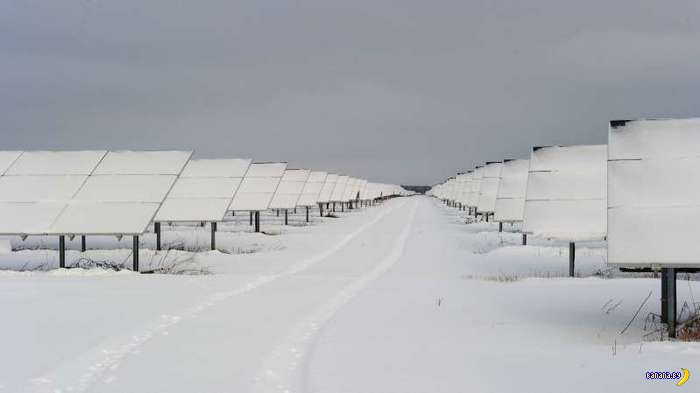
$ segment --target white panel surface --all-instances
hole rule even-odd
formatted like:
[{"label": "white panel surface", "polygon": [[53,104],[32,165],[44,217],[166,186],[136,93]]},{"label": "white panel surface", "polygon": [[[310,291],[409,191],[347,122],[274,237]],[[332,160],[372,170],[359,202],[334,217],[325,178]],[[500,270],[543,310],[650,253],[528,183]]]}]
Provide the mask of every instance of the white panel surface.
[{"label": "white panel surface", "polygon": [[286,168],[287,163],[253,163],[250,166],[240,186],[229,207],[230,210],[239,211],[260,211],[267,210],[284,173]]},{"label": "white panel surface", "polygon": [[141,175],[150,174],[173,175],[179,175],[187,163],[193,152],[177,151],[110,151],[104,158],[95,170],[93,174],[104,175]]},{"label": "white panel surface", "polygon": [[230,203],[230,198],[217,198],[197,197],[196,199],[190,198],[168,198],[163,203],[156,216],[155,221],[162,222],[187,222],[210,221],[221,221],[227,210]]},{"label": "white panel surface", "polygon": [[92,202],[144,202],[161,203],[176,180],[176,175],[94,175],[87,178],[86,182],[74,198],[75,201]]},{"label": "white panel surface", "polygon": [[38,175],[34,176],[4,176],[0,177],[0,201],[17,202],[61,201],[66,201],[71,199],[78,191],[88,177],[84,175],[69,175],[65,176],[51,175]]},{"label": "white panel surface", "polygon": [[157,221],[179,222],[198,221],[221,221],[224,217],[232,200],[249,168],[251,160],[247,159],[198,159],[189,161],[164,202],[155,219]]},{"label": "white panel surface", "polygon": [[58,217],[66,203],[47,202],[29,203],[18,203],[0,202],[0,234],[5,235],[41,235],[47,233],[53,221]]},{"label": "white panel surface", "polygon": [[357,187],[359,180],[359,179],[350,177],[352,178],[349,178],[345,188],[343,199],[345,201],[349,201],[354,200],[357,195]]},{"label": "white panel surface", "polygon": [[524,209],[529,168],[529,160],[506,160],[503,165],[496,202],[495,221],[506,222],[518,222],[523,221]]},{"label": "white panel surface", "polygon": [[472,174],[472,180],[470,183],[470,190],[468,196],[468,207],[476,207],[478,206],[480,191],[481,182],[483,177],[484,170],[483,166],[479,166],[481,167],[476,167]]},{"label": "white panel surface", "polygon": [[502,162],[492,162],[486,164],[484,168],[483,177],[481,181],[479,193],[479,199],[477,209],[479,212],[488,213],[494,213],[495,209],[497,194],[500,181],[501,171],[503,166]]},{"label": "white panel surface", "polygon": [[612,122],[609,131],[608,194],[608,263],[615,266],[634,267],[700,267],[700,243],[697,238],[697,223],[700,218],[700,148],[700,119],[641,120],[624,122]]},{"label": "white panel surface", "polygon": [[533,149],[531,156],[525,205],[523,232],[539,237],[570,241],[599,240],[604,239],[607,232],[606,217],[606,169],[607,145],[582,145],[580,146],[555,146]]},{"label": "white panel surface", "polygon": [[303,190],[299,201],[297,202],[298,206],[315,206],[319,201],[320,194],[325,183],[328,175],[326,172],[320,171],[312,171],[309,176]]},{"label": "white panel surface", "polygon": [[274,195],[269,207],[271,209],[291,209],[295,208],[303,190],[310,173],[310,170],[296,169],[286,170]]},{"label": "white panel surface", "polygon": [[160,203],[145,203],[129,202],[107,203],[75,202],[68,205],[50,227],[49,234],[77,234],[108,235],[113,234],[136,235],[142,234],[148,227],[159,207]]},{"label": "white panel surface", "polygon": [[25,151],[10,167],[4,174],[8,175],[90,175],[105,155],[107,151]]},{"label": "white panel surface", "polygon": [[182,178],[243,178],[246,174],[251,163],[251,159],[196,159],[189,161],[180,176]]},{"label": "white panel surface", "polygon": [[21,151],[0,151],[0,175],[3,175],[9,168],[19,157],[23,152]]},{"label": "white panel surface", "polygon": [[337,174],[328,174],[328,175],[319,195],[318,202],[321,203],[329,203],[334,189],[339,177]]},{"label": "white panel surface", "polygon": [[349,180],[349,176],[339,176],[330,198],[330,201],[335,202],[343,202],[345,194],[345,188]]}]

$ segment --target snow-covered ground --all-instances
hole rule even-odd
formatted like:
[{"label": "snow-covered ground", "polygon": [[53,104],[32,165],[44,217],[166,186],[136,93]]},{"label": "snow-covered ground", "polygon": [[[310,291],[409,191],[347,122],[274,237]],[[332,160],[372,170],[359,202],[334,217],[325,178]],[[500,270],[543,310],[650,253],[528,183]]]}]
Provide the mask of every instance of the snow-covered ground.
[{"label": "snow-covered ground", "polygon": [[[700,344],[661,342],[643,338],[646,317],[659,309],[660,280],[615,274],[606,268],[604,244],[580,244],[577,253],[577,278],[568,278],[567,245],[531,240],[531,245],[522,247],[519,233],[498,233],[496,224],[463,224],[463,214],[425,196],[388,201],[381,206],[338,214],[337,218],[315,218],[312,226],[301,225],[303,212],[294,217],[295,226],[284,227],[274,214],[265,215],[262,228],[269,234],[251,234],[246,215],[220,225],[217,243],[222,251],[208,251],[208,227],[164,227],[164,241],[183,250],[153,253],[151,235],[143,237],[142,264],[173,267],[170,272],[193,273],[140,275],[124,271],[93,269],[26,271],[56,266],[55,239],[10,239],[16,251],[0,256],[0,265],[16,271],[0,271],[0,349],[0,392],[561,392],[658,392],[673,389],[698,390],[694,376],[683,388],[675,388],[675,381],[646,381],[646,371],[679,371],[700,364]],[[87,239],[93,249],[84,254],[72,250],[67,257],[72,264],[84,257],[94,261],[130,261],[130,239]],[[679,306],[700,292],[698,281],[678,281]],[[624,335],[622,331],[650,292],[650,298]],[[68,244],[74,250],[79,247],[78,238]]]}]

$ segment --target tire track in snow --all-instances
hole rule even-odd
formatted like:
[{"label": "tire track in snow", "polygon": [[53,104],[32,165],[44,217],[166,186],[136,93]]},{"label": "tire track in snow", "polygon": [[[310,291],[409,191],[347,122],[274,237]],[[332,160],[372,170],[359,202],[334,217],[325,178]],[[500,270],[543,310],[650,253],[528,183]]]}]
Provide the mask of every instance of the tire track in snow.
[{"label": "tire track in snow", "polygon": [[368,285],[389,270],[402,257],[417,209],[417,204],[414,200],[407,222],[388,255],[383,259],[370,271],[348,285],[326,302],[309,317],[294,327],[291,334],[275,349],[264,363],[264,367],[255,378],[255,391],[259,393],[292,393],[298,391],[304,391],[308,384],[308,366],[309,344],[315,337],[319,331],[335,314],[340,309]]},{"label": "tire track in snow", "polygon": [[[408,202],[404,202],[399,205],[395,204],[382,210],[371,220],[344,237],[332,247],[316,255],[293,264],[279,273],[260,277],[238,288],[228,291],[218,291],[203,301],[185,309],[181,312],[173,315],[162,315],[143,329],[128,336],[120,336],[106,342],[42,376],[31,380],[29,387],[20,391],[43,393],[58,393],[65,392],[78,393],[87,391],[95,382],[105,374],[118,368],[129,355],[139,353],[141,348],[154,337],[167,334],[169,329],[173,328],[183,321],[194,319],[200,314],[224,301],[234,297],[254,290],[281,278],[299,273],[324,260],[336,253],[357,237],[372,227],[397,208],[404,206]],[[107,376],[101,382],[112,383],[112,376]]]}]

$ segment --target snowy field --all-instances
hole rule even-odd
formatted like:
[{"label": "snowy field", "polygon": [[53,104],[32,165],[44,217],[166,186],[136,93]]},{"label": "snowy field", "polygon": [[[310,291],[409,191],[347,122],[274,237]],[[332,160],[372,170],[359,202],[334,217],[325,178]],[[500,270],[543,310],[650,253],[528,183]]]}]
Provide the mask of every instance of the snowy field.
[{"label": "snowy field", "polygon": [[[281,226],[282,218],[269,213],[262,218],[263,234],[251,234],[247,215],[233,217],[218,227],[217,243],[221,251],[209,251],[209,227],[163,225],[164,243],[179,250],[155,253],[153,235],[143,237],[141,263],[144,268],[173,274],[135,274],[124,270],[84,269],[56,270],[55,238],[6,238],[16,251],[0,254],[0,309],[3,317],[0,326],[0,392],[325,392],[329,393],[446,392],[628,392],[699,391],[700,344],[662,341],[648,317],[659,310],[660,280],[616,273],[606,267],[604,243],[577,244],[577,278],[568,278],[568,245],[530,239],[530,246],[520,246],[520,233],[497,233],[497,224],[463,224],[464,214],[427,197],[393,199],[377,207],[337,213],[338,218],[319,218],[316,210],[311,225],[303,225],[303,210],[292,216],[292,226]],[[130,264],[131,239],[105,238],[88,238],[88,252],[69,251],[67,262],[86,266]],[[679,371],[682,367],[694,374],[682,389],[675,387],[675,381],[649,381],[644,378],[647,371]],[[700,297],[700,283],[678,277],[679,307]],[[67,244],[73,250],[80,249],[77,237]]]}]

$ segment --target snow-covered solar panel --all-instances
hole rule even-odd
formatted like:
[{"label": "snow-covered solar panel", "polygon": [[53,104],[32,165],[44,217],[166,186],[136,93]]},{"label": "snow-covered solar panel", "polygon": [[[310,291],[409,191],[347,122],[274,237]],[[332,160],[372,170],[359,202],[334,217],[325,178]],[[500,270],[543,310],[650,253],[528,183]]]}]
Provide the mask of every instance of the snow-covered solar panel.
[{"label": "snow-covered solar panel", "polygon": [[179,151],[110,151],[104,158],[95,170],[94,175],[179,175],[191,156],[191,152]]},{"label": "snow-covered solar panel", "polygon": [[5,176],[49,175],[90,175],[105,155],[107,151],[26,151],[16,159],[12,165],[5,172]]},{"label": "snow-covered solar panel", "polygon": [[479,194],[479,202],[478,200],[477,211],[485,213],[494,213],[495,211],[496,200],[502,167],[503,166],[502,162],[488,162],[484,167],[483,175],[481,180]]},{"label": "snow-covered solar panel", "polygon": [[318,202],[321,203],[329,203],[334,189],[340,175],[334,174],[328,174],[323,186],[319,195]]},{"label": "snow-covered solar panel", "polygon": [[68,235],[76,234],[99,235],[119,234],[128,235],[138,235],[145,232],[178,176],[190,158],[192,153],[184,151],[120,151],[107,153],[88,178],[83,186],[50,227],[47,234]]},{"label": "snow-covered solar panel", "polygon": [[3,175],[9,168],[19,157],[23,152],[21,151],[0,151],[0,175]]},{"label": "snow-covered solar panel", "polygon": [[497,195],[494,219],[500,222],[519,222],[523,221],[524,209],[529,168],[529,160],[517,159],[519,160],[505,160],[503,166],[501,173],[501,178]]},{"label": "snow-covered solar panel", "polygon": [[349,180],[349,176],[339,176],[330,198],[330,202],[344,202],[345,190],[347,183]]},{"label": "snow-covered solar panel", "polygon": [[525,206],[523,232],[539,237],[569,241],[600,240],[606,237],[606,177],[607,145],[581,145],[577,146],[557,146],[534,148],[530,160]]},{"label": "snow-covered solar panel", "polygon": [[323,187],[324,187],[328,174],[322,171],[312,171],[310,173],[299,200],[296,205],[304,207],[315,206],[320,200],[319,198]]},{"label": "snow-covered solar panel", "polygon": [[286,169],[287,163],[253,163],[250,166],[230,206],[230,210],[237,211],[262,211],[267,210],[284,173]]},{"label": "snow-covered solar panel", "polygon": [[48,232],[49,228],[66,206],[66,202],[0,202],[0,234],[5,235],[21,235],[25,234],[29,235],[42,234]]},{"label": "snow-covered solar panel", "polygon": [[222,221],[251,163],[251,159],[199,159],[189,161],[156,215],[155,221],[181,222],[204,221]]},{"label": "snow-covered solar panel", "polygon": [[483,166],[477,166],[472,173],[472,180],[470,183],[470,188],[468,196],[468,207],[474,207],[474,208],[478,206],[480,191],[480,187],[483,176],[484,168]]},{"label": "snow-covered solar panel", "polygon": [[0,201],[7,202],[24,202],[61,201],[65,202],[71,199],[80,189],[88,177],[87,175],[67,175],[63,176],[53,175],[35,175],[21,176],[0,176]]},{"label": "snow-covered solar panel", "polygon": [[368,182],[364,179],[360,179],[357,187],[359,193],[360,199],[360,200],[364,200],[368,199],[365,194],[365,189]]},{"label": "snow-covered solar panel", "polygon": [[697,172],[700,167],[700,118],[687,119],[639,120],[611,122],[609,131],[608,190],[608,263],[616,266],[633,267],[688,267],[697,268],[700,264],[700,244],[697,238],[696,224],[700,218],[700,177]]},{"label": "snow-covered solar panel", "polygon": [[292,209],[296,207],[310,173],[310,170],[300,169],[287,169],[282,178],[269,207],[271,209]]},{"label": "snow-covered solar panel", "polygon": [[344,201],[350,201],[355,199],[357,195],[357,188],[359,181],[359,179],[351,177],[347,181],[346,185],[343,198]]}]

